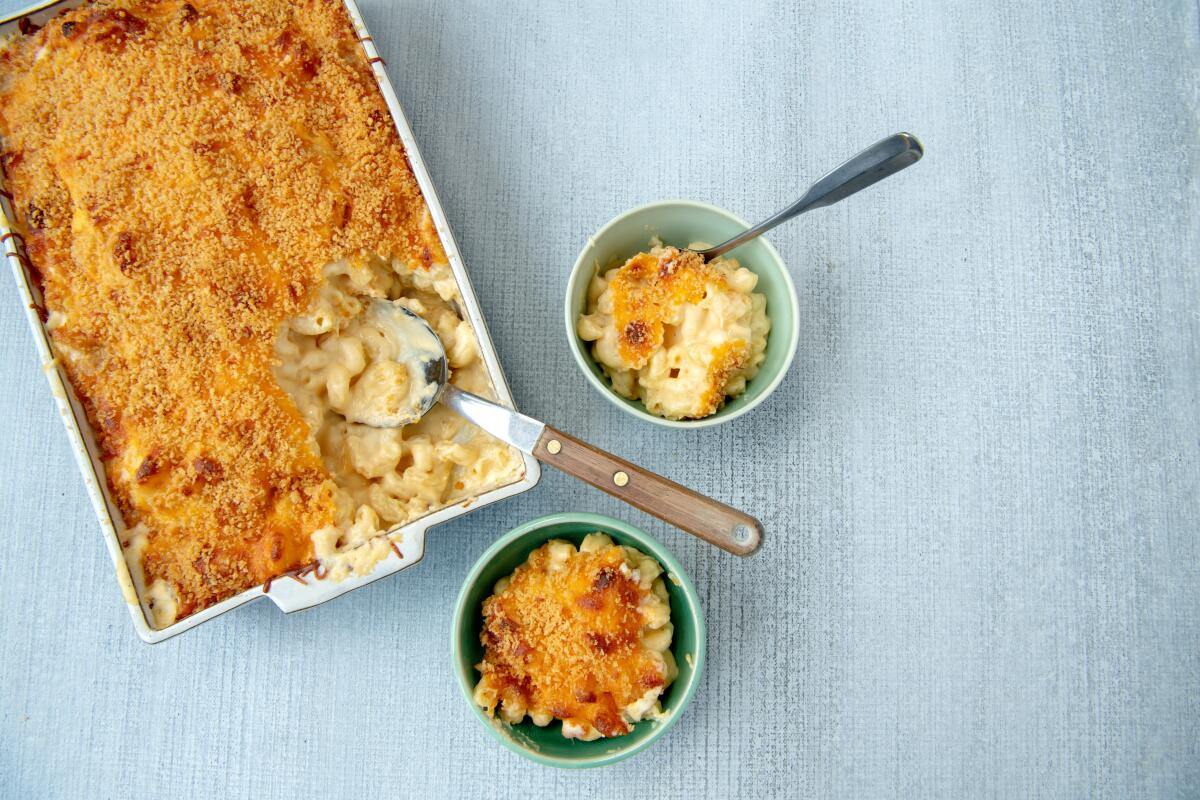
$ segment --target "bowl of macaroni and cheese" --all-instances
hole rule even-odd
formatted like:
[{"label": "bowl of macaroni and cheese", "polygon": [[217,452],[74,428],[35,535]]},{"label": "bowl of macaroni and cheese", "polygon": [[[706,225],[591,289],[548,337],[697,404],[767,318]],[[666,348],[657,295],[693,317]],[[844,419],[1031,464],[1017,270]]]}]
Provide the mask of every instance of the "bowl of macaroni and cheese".
[{"label": "bowl of macaroni and cheese", "polygon": [[694,251],[731,237],[749,226],[738,217],[714,206],[690,201],[665,201],[638,207],[615,218],[588,240],[571,273],[564,314],[574,357],[590,383],[617,406],[645,420],[672,427],[702,427],[734,419],[761,403],[782,381],[798,344],[798,306],[792,281],[776,250],[761,237],[707,263]]},{"label": "bowl of macaroni and cheese", "polygon": [[636,754],[665,733],[680,715],[698,683],[704,655],[704,627],[699,601],[691,582],[663,546],[638,529],[614,519],[595,514],[565,513],[536,519],[507,533],[479,558],[461,589],[455,613],[452,640],[454,664],[461,688],[473,712],[505,746],[539,763],[561,767],[601,766]]}]

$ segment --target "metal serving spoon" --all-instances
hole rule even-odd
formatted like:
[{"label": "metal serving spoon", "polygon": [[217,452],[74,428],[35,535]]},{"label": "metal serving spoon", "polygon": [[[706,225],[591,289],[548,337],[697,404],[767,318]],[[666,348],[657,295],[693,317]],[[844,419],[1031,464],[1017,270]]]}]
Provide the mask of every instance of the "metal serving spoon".
[{"label": "metal serving spoon", "polygon": [[923,147],[918,139],[910,133],[898,133],[877,142],[854,156],[814,183],[800,199],[764,221],[720,244],[698,252],[707,262],[753,239],[783,223],[809,210],[831,205],[913,164],[923,156]]},{"label": "metal serving spoon", "polygon": [[409,375],[409,380],[425,379],[436,391],[411,393],[419,408],[393,408],[388,415],[376,414],[369,424],[375,427],[398,427],[424,415],[438,402],[500,440],[619,499],[734,554],[747,557],[760,547],[763,528],[757,519],[642,468],[547,425],[450,384],[446,354],[440,339],[421,317],[398,303],[377,299],[371,301],[363,313],[365,322],[380,329],[390,328],[411,338],[415,320],[424,330],[416,344],[422,364],[423,376]]}]

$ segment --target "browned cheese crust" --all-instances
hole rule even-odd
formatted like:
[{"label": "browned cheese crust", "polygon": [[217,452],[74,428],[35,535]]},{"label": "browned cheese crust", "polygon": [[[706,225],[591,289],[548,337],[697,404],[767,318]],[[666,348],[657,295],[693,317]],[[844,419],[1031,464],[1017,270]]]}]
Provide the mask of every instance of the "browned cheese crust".
[{"label": "browned cheese crust", "polygon": [[39,30],[29,29],[0,54],[0,132],[7,185],[47,309],[60,324],[51,332],[60,357],[97,433],[110,487],[129,527],[142,523],[149,532],[142,563],[146,585],[161,578],[176,589],[181,618],[312,560],[311,532],[332,523],[334,486],[294,405],[271,377],[272,343],[282,322],[305,311],[326,262],[376,253],[421,266],[445,259],[397,133],[345,9],[335,0],[161,0],[103,0],[61,15]]},{"label": "browned cheese crust", "polygon": [[521,708],[547,713],[568,723],[597,729],[605,737],[624,735],[631,729],[620,713],[649,690],[664,686],[661,662],[640,642],[645,620],[639,609],[650,593],[620,569],[625,560],[620,547],[611,546],[599,552],[574,554],[559,573],[549,571],[549,545],[545,545],[530,554],[527,562],[512,573],[509,585],[483,602],[484,625],[480,637],[486,653],[478,666],[484,684],[502,701],[515,701]]}]

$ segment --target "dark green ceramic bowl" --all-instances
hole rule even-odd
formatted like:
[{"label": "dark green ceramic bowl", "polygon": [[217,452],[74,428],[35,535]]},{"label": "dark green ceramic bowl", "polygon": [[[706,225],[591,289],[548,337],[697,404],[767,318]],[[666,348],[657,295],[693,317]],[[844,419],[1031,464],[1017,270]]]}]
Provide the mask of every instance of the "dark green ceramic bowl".
[{"label": "dark green ceramic bowl", "polygon": [[[471,711],[505,747],[541,764],[565,768],[580,768],[607,765],[641,752],[677,722],[696,689],[702,670],[705,651],[704,623],[700,603],[694,587],[676,560],[658,541],[631,525],[606,516],[587,513],[564,513],[537,518],[512,530],[495,542],[475,563],[458,596],[452,628],[451,644],[453,664],[462,693]],[[483,658],[483,648],[480,642],[483,601],[492,594],[494,583],[524,563],[530,553],[550,539],[565,539],[578,545],[589,532],[605,532],[618,544],[631,546],[657,559],[664,568],[675,634],[671,648],[678,665],[679,675],[660,699],[667,716],[663,721],[645,720],[636,724],[628,735],[586,742],[563,738],[558,720],[541,729],[528,720],[514,726],[489,715],[473,701],[473,690],[480,676],[474,666]]]}]

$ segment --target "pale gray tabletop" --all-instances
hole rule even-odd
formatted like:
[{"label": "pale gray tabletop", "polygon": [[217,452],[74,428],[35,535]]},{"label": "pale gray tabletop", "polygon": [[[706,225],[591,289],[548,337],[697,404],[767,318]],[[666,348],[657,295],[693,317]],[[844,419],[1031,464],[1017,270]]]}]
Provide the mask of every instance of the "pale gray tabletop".
[{"label": "pale gray tabletop", "polygon": [[[518,403],[526,410],[762,517],[769,537],[758,556],[737,561],[550,470],[536,490],[433,531],[421,565],[308,612],[285,616],[268,603],[253,604],[156,647],[136,639],[11,284],[0,292],[0,446],[9,466],[0,494],[7,517],[0,571],[0,795],[8,797],[953,797],[1195,797],[1200,791],[1200,27],[1195,0],[1092,4],[939,2],[774,4],[707,2],[556,4],[363,2],[463,250]],[[649,529],[676,553],[701,590],[708,623],[708,667],[692,706],[664,740],[631,761],[587,774],[535,766],[499,747],[471,716],[448,667],[448,632],[453,599],[471,563],[498,534],[534,516],[563,509],[609,512]],[[665,196],[704,199],[756,219],[793,199],[808,181],[870,141],[902,129],[923,137],[927,158],[905,174],[772,234],[797,283],[803,319],[798,359],[768,404],[731,425],[685,434],[630,421],[585,384],[569,355],[560,314],[567,272],[586,236],[626,207]]]}]

